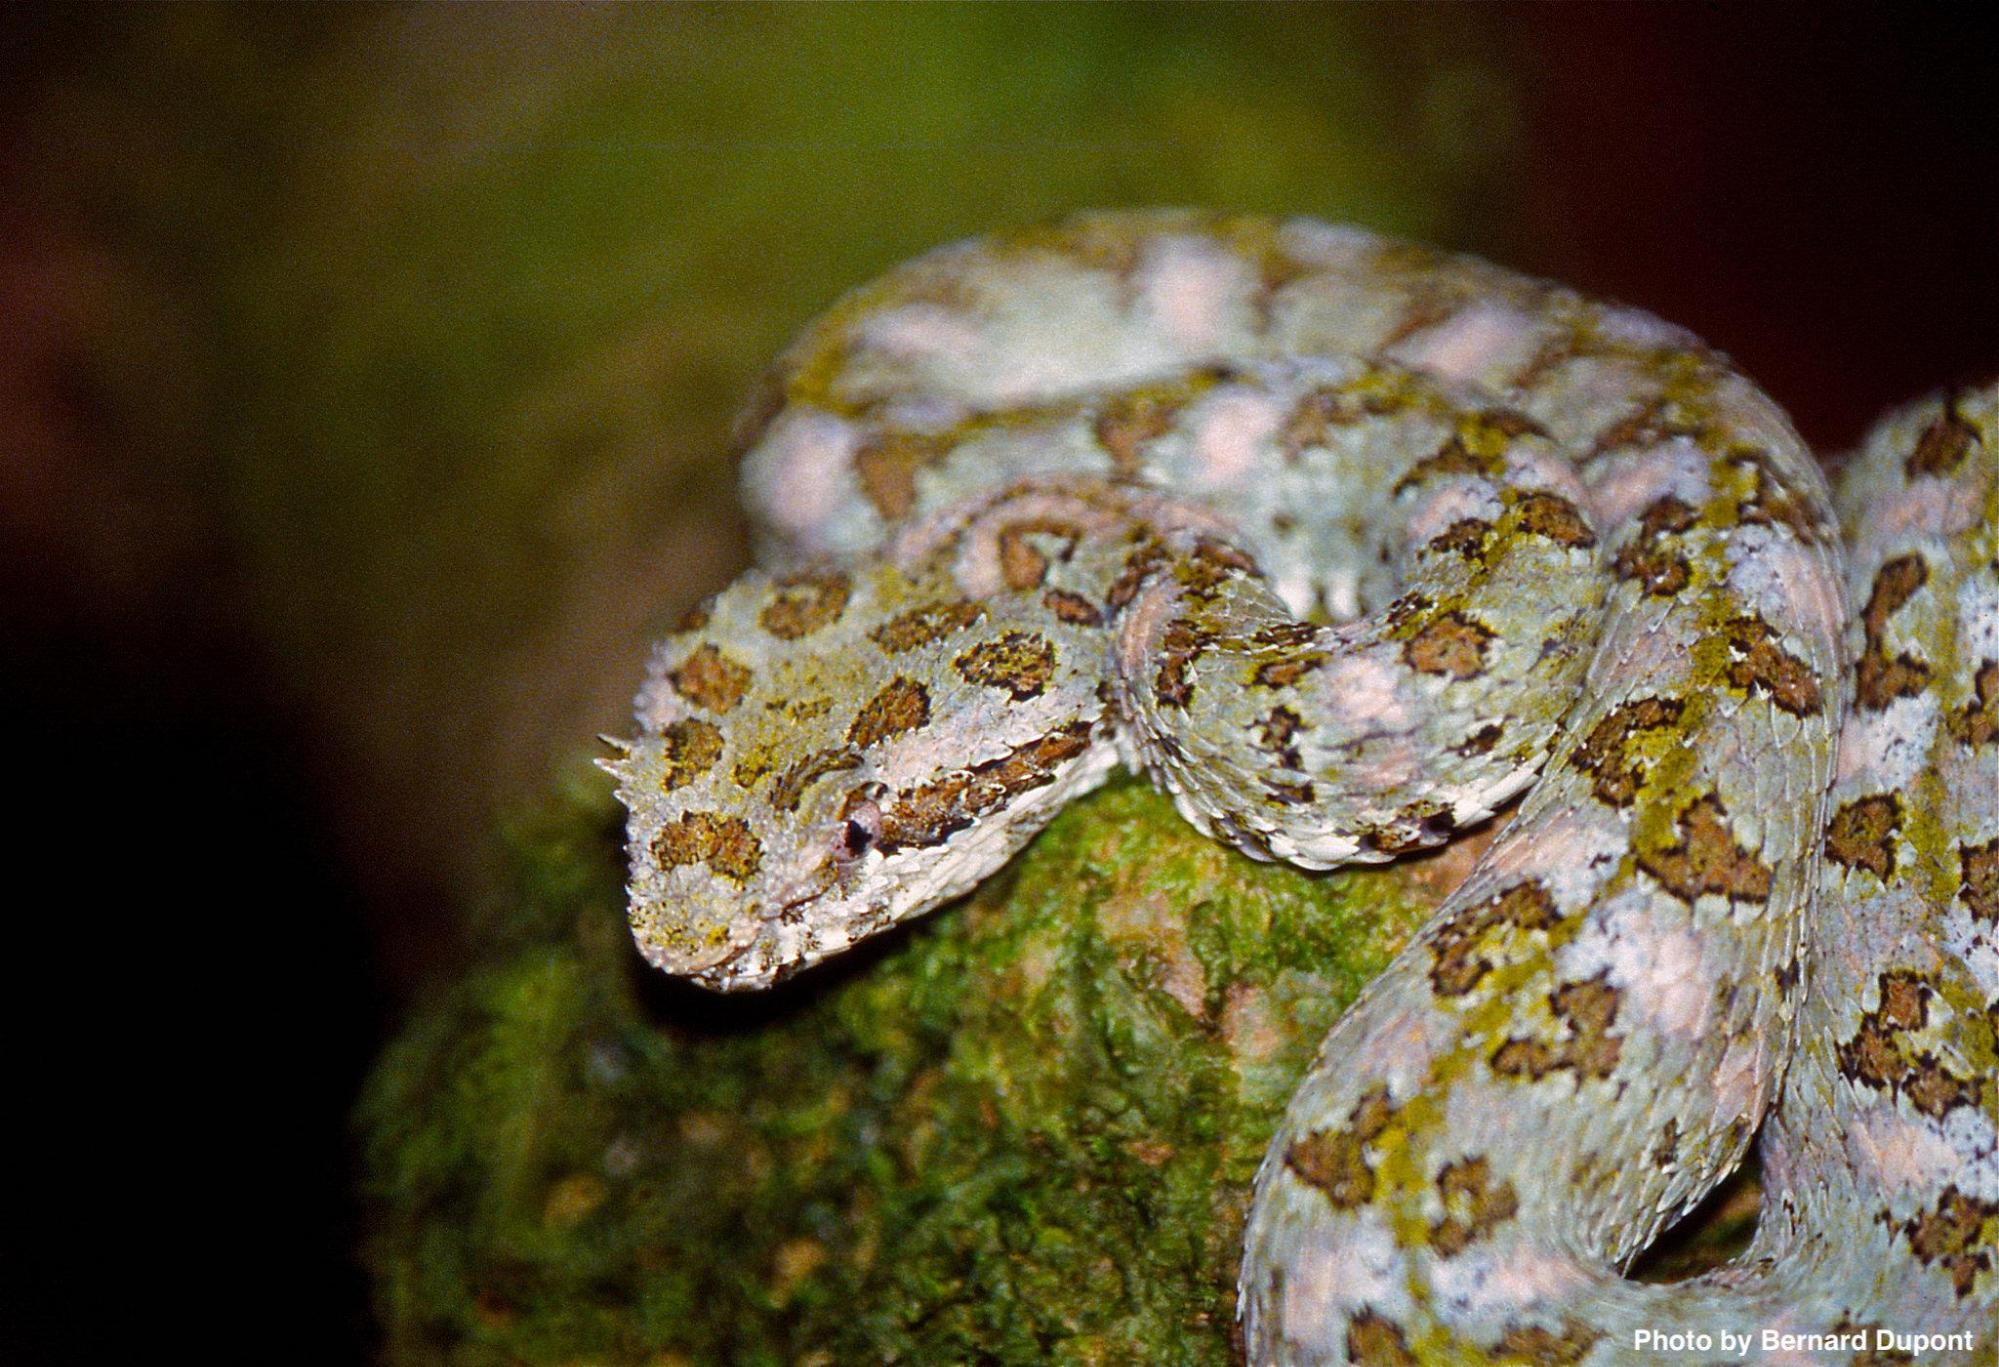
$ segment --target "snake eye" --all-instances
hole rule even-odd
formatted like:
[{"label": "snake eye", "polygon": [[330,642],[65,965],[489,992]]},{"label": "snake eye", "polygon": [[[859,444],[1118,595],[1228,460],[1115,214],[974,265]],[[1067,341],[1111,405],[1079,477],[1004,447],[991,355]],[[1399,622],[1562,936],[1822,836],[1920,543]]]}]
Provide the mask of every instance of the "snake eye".
[{"label": "snake eye", "polygon": [[847,813],[837,841],[835,857],[844,861],[851,861],[859,858],[875,845],[881,834],[882,816],[879,807],[873,801],[864,801],[853,805]]}]

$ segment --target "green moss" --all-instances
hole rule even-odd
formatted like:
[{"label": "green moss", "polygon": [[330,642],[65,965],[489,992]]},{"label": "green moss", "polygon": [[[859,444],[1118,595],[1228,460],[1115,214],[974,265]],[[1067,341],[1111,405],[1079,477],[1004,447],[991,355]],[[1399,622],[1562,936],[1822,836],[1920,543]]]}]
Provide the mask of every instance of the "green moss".
[{"label": "green moss", "polygon": [[369,1251],[393,1355],[403,1360],[516,1361],[830,1360],[1229,1361],[1237,1243],[1253,1173],[1283,1103],[1335,1013],[1416,923],[1427,868],[1314,877],[1250,861],[1197,836],[1147,787],[1122,782],[1064,814],[1009,872],[965,902],[772,995],[729,999],[683,988],[645,970],[624,942],[615,815],[600,790],[580,788],[515,833],[516,889],[485,918],[486,958],[415,1020],[379,1066],[359,1112],[375,1223]]}]

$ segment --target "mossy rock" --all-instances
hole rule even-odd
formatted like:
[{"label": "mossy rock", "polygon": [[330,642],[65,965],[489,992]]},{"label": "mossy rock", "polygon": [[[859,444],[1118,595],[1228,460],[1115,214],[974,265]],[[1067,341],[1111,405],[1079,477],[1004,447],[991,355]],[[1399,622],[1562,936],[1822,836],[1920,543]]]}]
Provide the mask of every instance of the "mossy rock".
[{"label": "mossy rock", "polygon": [[600,784],[579,781],[565,799],[515,833],[517,888],[483,928],[484,960],[415,1020],[381,1063],[360,1108],[375,1226],[369,1248],[392,1357],[405,1362],[1231,1362],[1238,1243],[1255,1168],[1286,1099],[1332,1020],[1470,863],[1465,848],[1393,868],[1313,876],[1248,860],[1199,836],[1145,785],[1125,780],[1072,807],[1005,872],[965,901],[767,995],[727,998],[676,985],[643,966],[624,932],[617,813]]}]

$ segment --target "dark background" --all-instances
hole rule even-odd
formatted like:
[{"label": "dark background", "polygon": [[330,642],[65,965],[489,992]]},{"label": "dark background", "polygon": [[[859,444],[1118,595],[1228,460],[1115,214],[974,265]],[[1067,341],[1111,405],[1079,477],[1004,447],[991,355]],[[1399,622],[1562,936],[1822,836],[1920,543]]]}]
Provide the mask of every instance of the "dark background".
[{"label": "dark background", "polygon": [[[345,1114],[400,1009],[463,961],[459,914],[487,893],[494,812],[532,797],[617,721],[650,625],[733,572],[743,554],[723,461],[727,410],[783,336],[840,287],[930,242],[1092,203],[1179,201],[1346,217],[1432,238],[1653,309],[1730,351],[1828,452],[1851,442],[1880,410],[1939,384],[1999,373],[1999,118],[1992,30],[1966,10],[1806,6],[1541,6],[666,11],[13,7],[0,20],[0,694],[15,744],[7,1043],[12,1194],[0,1205],[0,1361],[82,1363],[177,1351],[289,1361],[362,1359],[372,1344]],[[655,61],[711,83],[647,85]]]}]

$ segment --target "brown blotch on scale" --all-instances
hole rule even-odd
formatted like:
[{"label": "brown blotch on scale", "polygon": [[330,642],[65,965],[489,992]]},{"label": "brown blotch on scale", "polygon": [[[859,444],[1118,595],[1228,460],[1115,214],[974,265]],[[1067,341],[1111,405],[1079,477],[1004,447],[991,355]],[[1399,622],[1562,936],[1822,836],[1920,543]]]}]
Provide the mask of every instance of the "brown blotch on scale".
[{"label": "brown blotch on scale", "polygon": [[1437,1253],[1446,1258],[1455,1256],[1518,1213],[1517,1193],[1509,1180],[1493,1181],[1488,1158],[1480,1155],[1449,1163],[1438,1173],[1437,1190],[1447,1213],[1431,1226],[1432,1243]]},{"label": "brown blotch on scale", "polygon": [[1264,781],[1264,790],[1271,801],[1288,806],[1310,806],[1316,799],[1315,787],[1309,780],[1293,782],[1268,779]]},{"label": "brown blotch on scale", "polygon": [[1863,1015],[1857,1032],[1835,1052],[1842,1075],[1882,1091],[1897,1090],[1921,1113],[1938,1120],[1957,1106],[1977,1106],[1979,1090],[1976,1080],[1956,1076],[1936,1058],[1935,1054],[1909,1038],[1928,1027],[1933,985],[1907,969],[1881,973],[1877,980],[1879,1006]]},{"label": "brown blotch on scale", "polygon": [[1193,686],[1188,670],[1204,649],[1207,642],[1182,619],[1177,619],[1169,625],[1160,642],[1160,663],[1155,675],[1154,694],[1156,702],[1163,707],[1184,708],[1191,699]]},{"label": "brown blotch on scale", "polygon": [[1781,649],[1776,632],[1761,617],[1737,617],[1726,623],[1723,634],[1732,656],[1728,671],[1729,682],[1747,692],[1763,692],[1778,708],[1797,716],[1817,715],[1824,703],[1820,687],[1805,662]]},{"label": "brown blotch on scale", "polygon": [[1961,711],[1950,717],[1949,729],[1954,740],[1968,747],[1999,743],[1999,662],[1984,660],[1974,674],[1973,695]]},{"label": "brown blotch on scale", "polygon": [[774,584],[771,598],[759,615],[759,624],[772,636],[785,640],[798,640],[835,622],[845,609],[851,590],[850,580],[844,574],[829,573],[797,576],[779,580]]},{"label": "brown blotch on scale", "polygon": [[1143,467],[1142,451],[1145,445],[1170,431],[1183,407],[1191,396],[1184,390],[1156,390],[1140,389],[1118,395],[1106,401],[1094,424],[1096,439],[1109,455],[1116,474],[1128,477],[1139,473]]},{"label": "brown blotch on scale", "polygon": [[1176,567],[1176,579],[1192,598],[1209,601],[1225,584],[1245,574],[1254,574],[1258,568],[1252,559],[1232,546],[1206,538],[1201,538],[1190,556],[1183,558]]},{"label": "brown blotch on scale", "polygon": [[1737,447],[1728,457],[1728,464],[1753,471],[1753,491],[1737,506],[1738,525],[1784,526],[1803,544],[1820,545],[1832,539],[1833,528],[1812,513],[1804,501],[1779,474],[1768,452],[1758,447]]},{"label": "brown blotch on scale", "polygon": [[1825,837],[1825,854],[1835,863],[1851,868],[1865,868],[1885,882],[1895,868],[1896,840],[1902,816],[1900,803],[1893,794],[1879,794],[1858,799],[1843,806],[1832,818]]},{"label": "brown blotch on scale", "polygon": [[997,535],[998,557],[1003,581],[1010,590],[1022,591],[1041,586],[1051,562],[1048,556],[1034,544],[1030,537],[1046,537],[1063,543],[1058,555],[1066,559],[1083,535],[1083,530],[1074,523],[1054,518],[1032,518],[1006,524]]},{"label": "brown blotch on scale", "polygon": [[1732,900],[1762,902],[1768,899],[1773,871],[1736,843],[1727,828],[1726,811],[1718,796],[1710,793],[1694,801],[1683,811],[1676,825],[1679,841],[1656,850],[1639,852],[1638,865],[1672,894],[1691,905],[1702,894],[1722,895]]},{"label": "brown blotch on scale", "polygon": [[686,610],[675,623],[674,632],[683,634],[701,630],[707,626],[712,619],[712,611],[717,595],[710,594]]},{"label": "brown blotch on scale", "polygon": [[1503,737],[1504,729],[1500,723],[1488,723],[1454,746],[1453,751],[1461,756],[1474,757],[1489,753]]},{"label": "brown blotch on scale", "polygon": [[1885,563],[1876,574],[1861,617],[1867,645],[1856,669],[1856,700],[1865,710],[1883,710],[1897,698],[1917,695],[1927,687],[1931,675],[1928,665],[1905,652],[1890,658],[1883,641],[1889,621],[1928,581],[1928,565],[1917,555],[1906,555]]},{"label": "brown blotch on scale", "polygon": [[1439,476],[1464,475],[1497,479],[1504,467],[1504,461],[1497,455],[1484,455],[1473,452],[1459,435],[1454,434],[1433,454],[1415,463],[1396,484],[1391,491],[1395,496]]},{"label": "brown blotch on scale", "polygon": [[1604,715],[1568,759],[1573,767],[1592,776],[1592,789],[1599,800],[1613,807],[1629,807],[1648,772],[1640,758],[1631,752],[1633,743],[1641,734],[1675,726],[1685,709],[1682,700],[1660,697],[1648,697],[1621,704]]},{"label": "brown blotch on scale", "polygon": [[1301,772],[1303,766],[1300,752],[1294,741],[1303,726],[1302,716],[1294,710],[1280,703],[1258,725],[1258,746],[1272,753],[1284,769]]},{"label": "brown blotch on scale", "polygon": [[1862,615],[1863,628],[1870,647],[1878,647],[1890,620],[1928,581],[1927,563],[1915,555],[1906,555],[1884,563],[1876,573]]},{"label": "brown blotch on scale", "polygon": [[1057,658],[1053,645],[1042,636],[1011,630],[995,640],[983,642],[953,659],[953,668],[963,679],[975,684],[1007,690],[1015,701],[1025,701],[1044,692],[1054,673]]},{"label": "brown blotch on scale", "polygon": [[705,863],[714,873],[742,885],[760,869],[762,846],[743,819],[704,811],[684,813],[677,821],[660,829],[649,846],[655,862],[662,870]]},{"label": "brown blotch on scale", "polygon": [[1259,665],[1250,677],[1252,685],[1265,688],[1278,689],[1291,687],[1306,675],[1322,667],[1331,657],[1324,652],[1308,651],[1293,655],[1288,658]]},{"label": "brown blotch on scale", "polygon": [[968,600],[959,600],[926,605],[906,611],[870,631],[869,637],[887,654],[900,654],[934,642],[964,629],[982,619],[986,610],[981,604]]},{"label": "brown blotch on scale", "polygon": [[660,733],[660,792],[671,792],[706,773],[718,760],[724,748],[724,741],[719,729],[706,721],[689,718],[670,723]]},{"label": "brown blotch on scale", "polygon": [[1904,463],[1909,477],[1947,475],[1958,467],[1973,446],[1982,442],[1978,429],[1961,416],[1957,408],[1958,398],[1954,394],[1946,401],[1943,413],[1924,430]]},{"label": "brown blotch on scale", "polygon": [[1677,1119],[1669,1116],[1648,1153],[1652,1165],[1662,1170],[1670,1170],[1677,1163],[1680,1133]]},{"label": "brown blotch on scale", "polygon": [[1691,580],[1691,565],[1678,550],[1661,544],[1662,537],[1675,536],[1695,526],[1697,514],[1693,507],[1675,496],[1665,495],[1649,505],[1640,516],[1638,530],[1629,542],[1621,548],[1613,562],[1613,571],[1621,579],[1638,581],[1645,592],[1657,596],[1669,596],[1683,590]]},{"label": "brown blotch on scale", "polygon": [[850,747],[838,747],[815,752],[794,763],[774,785],[768,799],[769,804],[775,811],[796,812],[806,788],[822,777],[858,767],[862,762],[858,754]]},{"label": "brown blotch on scale", "polygon": [[1460,679],[1474,677],[1484,671],[1484,649],[1496,636],[1490,629],[1461,611],[1454,610],[1437,616],[1416,631],[1404,644],[1402,654],[1406,663],[1420,672],[1435,675],[1446,675]]},{"label": "brown blotch on scale", "polygon": [[1585,463],[1607,453],[1633,446],[1659,444],[1676,437],[1699,438],[1705,427],[1696,419],[1679,416],[1671,411],[1673,405],[1662,395],[1648,401],[1625,417],[1605,428],[1592,443]]},{"label": "brown blotch on scale", "polygon": [[1560,1335],[1540,1326],[1518,1326],[1509,1328],[1494,1346],[1494,1357],[1501,1362],[1519,1361],[1533,1367],[1571,1367],[1584,1360],[1603,1336],[1602,1332],[1573,1319],[1565,1319]]},{"label": "brown blotch on scale", "polygon": [[1959,848],[1960,887],[1957,896],[1977,919],[1999,926],[1999,837],[1980,845],[1966,845]]},{"label": "brown blotch on scale", "polygon": [[1621,1037],[1610,1034],[1622,995],[1602,974],[1589,980],[1563,985],[1550,995],[1549,1002],[1555,1017],[1569,1026],[1569,1037],[1558,1042],[1513,1036],[1496,1049],[1491,1060],[1494,1070],[1503,1075],[1539,1080],[1555,1070],[1570,1069],[1581,1079],[1605,1079],[1613,1072],[1621,1052]]},{"label": "brown blotch on scale", "polygon": [[1376,1178],[1364,1147],[1386,1129],[1395,1112],[1385,1085],[1377,1083],[1361,1096],[1344,1127],[1317,1131],[1293,1142],[1286,1150],[1285,1163],[1300,1180],[1322,1193],[1335,1210],[1352,1210],[1372,1200]]},{"label": "brown blotch on scale", "polygon": [[1062,765],[1086,752],[1091,742],[1091,727],[1078,721],[1020,746],[1001,756],[899,794],[885,808],[877,847],[885,852],[906,848],[926,848],[938,844],[1020,793],[1054,782]]},{"label": "brown blotch on scale", "polygon": [[1537,881],[1522,882],[1456,913],[1433,933],[1431,949],[1435,958],[1429,975],[1439,996],[1456,997],[1470,992],[1495,966],[1482,951],[1499,948],[1522,933],[1549,930],[1562,919],[1551,894]]},{"label": "brown blotch on scale", "polygon": [[1089,627],[1102,625],[1101,615],[1093,604],[1083,595],[1068,590],[1054,589],[1043,594],[1042,603],[1057,619],[1071,625]]},{"label": "brown blotch on scale", "polygon": [[1167,549],[1156,537],[1146,536],[1127,557],[1122,571],[1106,593],[1106,609],[1114,613],[1120,611],[1131,602],[1143,585],[1156,573],[1169,557]]},{"label": "brown blotch on scale", "polygon": [[864,749],[890,737],[904,733],[927,724],[930,717],[930,700],[928,692],[922,684],[907,677],[897,677],[884,687],[859,709],[847,732],[847,740],[851,745]]},{"label": "brown blotch on scale", "polygon": [[1903,1225],[1912,1253],[1925,1265],[1939,1267],[1949,1276],[1954,1294],[1961,1299],[1973,1295],[1980,1274],[1991,1271],[1998,1232],[1987,1234],[1986,1225],[1999,1220],[1999,1203],[1968,1195],[1953,1185],[1945,1189],[1934,1210],[1920,1211]]},{"label": "brown blotch on scale", "polygon": [[1476,562],[1482,553],[1486,538],[1492,530],[1492,523],[1483,519],[1466,517],[1456,520],[1429,541],[1423,549],[1440,553],[1454,553],[1466,560]]},{"label": "brown blotch on scale", "polygon": [[863,492],[884,519],[892,521],[903,517],[915,503],[916,472],[941,460],[954,445],[948,437],[896,431],[880,433],[870,438],[854,455],[854,466]]},{"label": "brown blotch on scale", "polygon": [[1587,548],[1595,545],[1597,538],[1581,512],[1572,502],[1553,493],[1537,490],[1522,494],[1514,503],[1513,510],[1524,530],[1571,548]]},{"label": "brown blotch on scale", "polygon": [[681,665],[668,673],[668,679],[683,698],[714,713],[726,714],[738,704],[753,679],[751,670],[709,643],[700,647],[690,654]]},{"label": "brown blotch on scale", "polygon": [[1402,1329],[1392,1321],[1370,1309],[1364,1309],[1353,1316],[1347,1330],[1345,1346],[1348,1359],[1356,1367],[1417,1367],[1418,1359],[1411,1353]]}]

